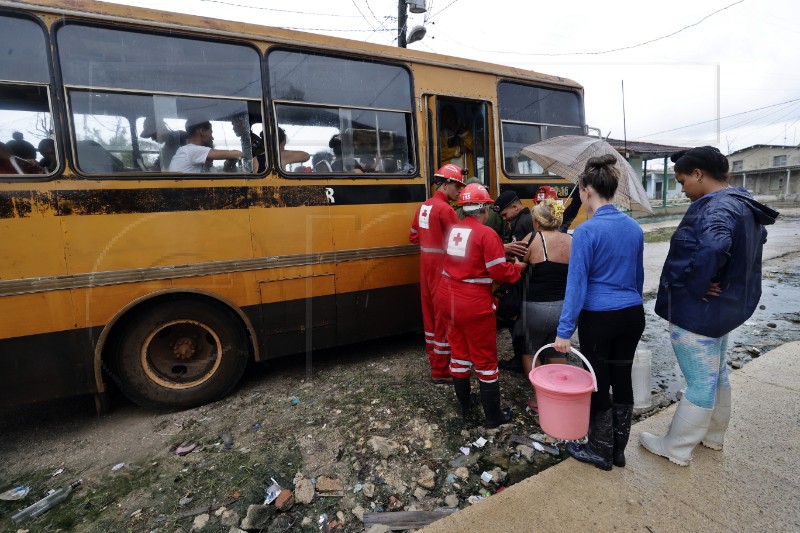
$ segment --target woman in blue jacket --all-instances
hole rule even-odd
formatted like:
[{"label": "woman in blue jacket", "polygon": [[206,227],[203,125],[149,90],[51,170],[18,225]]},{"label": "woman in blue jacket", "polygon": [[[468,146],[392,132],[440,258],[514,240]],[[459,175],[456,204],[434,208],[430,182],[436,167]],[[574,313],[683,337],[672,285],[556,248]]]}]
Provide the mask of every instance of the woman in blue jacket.
[{"label": "woman in blue jacket", "polygon": [[[581,350],[591,364],[597,377],[598,391],[592,394],[589,435],[587,444],[567,443],[567,452],[580,461],[590,463],[603,470],[611,470],[612,465],[625,466],[624,450],[630,433],[633,398],[631,379],[632,360],[645,325],[642,295],[644,277],[643,260],[643,232],[638,223],[611,204],[618,185],[618,176],[615,166],[617,160],[612,154],[590,159],[578,181],[579,197],[585,210],[593,216],[574,231],[566,290],[555,343],[555,350],[565,353],[570,350],[570,339],[577,324]],[[613,404],[608,388],[613,387]]]},{"label": "woman in blue jacket", "polygon": [[761,296],[761,258],[767,232],[764,226],[775,223],[778,212],[755,201],[745,189],[728,186],[728,160],[716,148],[705,146],[672,153],[676,178],[692,203],[671,239],[669,252],[661,275],[655,310],[659,316],[669,321],[672,346],[687,383],[687,389],[679,404],[666,435],[661,438],[644,431],[640,437],[641,444],[649,451],[682,466],[688,465],[694,448],[700,442],[713,450],[721,450],[731,411],[731,391],[727,370],[728,334],[751,316]]}]

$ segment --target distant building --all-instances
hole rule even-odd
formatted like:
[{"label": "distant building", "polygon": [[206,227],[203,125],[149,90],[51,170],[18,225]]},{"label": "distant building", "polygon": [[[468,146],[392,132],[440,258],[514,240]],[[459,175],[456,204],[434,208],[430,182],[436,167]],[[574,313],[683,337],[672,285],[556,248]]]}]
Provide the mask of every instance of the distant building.
[{"label": "distant building", "polygon": [[[629,163],[639,176],[642,176],[642,183],[649,198],[653,200],[664,198],[664,174],[663,167],[668,165],[668,159],[671,154],[680,150],[687,149],[684,147],[635,141],[626,141],[608,138],[607,142],[626,158]],[[672,168],[668,168],[666,178],[666,199],[671,200],[684,197],[676,181]],[[656,160],[663,165],[661,169],[648,169],[648,162],[652,160]]]},{"label": "distant building", "polygon": [[772,145],[759,144],[735,151],[727,156],[730,167],[730,185],[747,188],[754,196],[772,196],[780,198],[796,198],[798,194],[798,182],[800,182],[800,146]]}]

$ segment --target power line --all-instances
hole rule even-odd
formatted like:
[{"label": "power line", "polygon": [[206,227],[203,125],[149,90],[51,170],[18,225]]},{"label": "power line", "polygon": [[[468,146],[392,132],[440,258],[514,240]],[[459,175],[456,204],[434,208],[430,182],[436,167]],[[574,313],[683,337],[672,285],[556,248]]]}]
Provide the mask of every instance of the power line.
[{"label": "power line", "polygon": [[355,0],[351,0],[354,6],[364,20],[369,26],[371,29],[375,30],[375,26],[372,25],[372,24],[363,13],[357,4]]},{"label": "power line", "polygon": [[699,122],[692,124],[661,131],[641,136],[637,136],[638,139],[641,139],[675,131],[713,122],[762,110],[795,102],[800,101],[800,98],[796,98],[790,100],[757,108],[752,109],[737,113],[704,121]]},{"label": "power line", "polygon": [[[451,39],[461,46],[486,53],[503,54],[511,54],[525,56],[555,57],[560,56],[591,55],[600,55],[637,48],[671,37],[700,24],[709,18],[736,5],[744,2],[744,0],[739,0],[731,4],[715,11],[704,17],[698,21],[666,35],[633,45],[601,51],[591,52],[592,51],[578,52],[550,53],[527,53],[514,51],[496,50],[486,50],[463,44]],[[430,18],[437,15],[452,5],[459,0],[455,0]]]},{"label": "power line", "polygon": [[460,0],[454,0],[448,4],[443,8],[437,12],[426,19],[426,21],[431,19],[438,15],[459,1]]},{"label": "power line", "polygon": [[359,18],[359,16],[353,15],[307,12],[282,9],[259,6],[255,6],[239,4],[222,0],[200,0],[201,2],[214,3],[234,7],[239,7],[243,8],[279,12],[305,15],[309,15],[329,17],[354,18]]}]

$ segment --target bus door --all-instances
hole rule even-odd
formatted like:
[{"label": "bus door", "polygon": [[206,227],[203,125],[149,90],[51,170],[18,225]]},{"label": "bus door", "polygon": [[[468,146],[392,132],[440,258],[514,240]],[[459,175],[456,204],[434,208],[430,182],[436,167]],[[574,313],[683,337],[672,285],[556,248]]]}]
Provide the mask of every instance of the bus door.
[{"label": "bus door", "polygon": [[454,98],[444,96],[432,95],[426,98],[427,105],[428,165],[430,169],[430,184],[433,189],[433,173],[444,164],[451,163],[460,166],[465,172],[465,178],[476,177],[491,191],[496,191],[496,176],[492,176],[490,170],[493,161],[489,156],[489,122],[490,104],[485,101]]}]

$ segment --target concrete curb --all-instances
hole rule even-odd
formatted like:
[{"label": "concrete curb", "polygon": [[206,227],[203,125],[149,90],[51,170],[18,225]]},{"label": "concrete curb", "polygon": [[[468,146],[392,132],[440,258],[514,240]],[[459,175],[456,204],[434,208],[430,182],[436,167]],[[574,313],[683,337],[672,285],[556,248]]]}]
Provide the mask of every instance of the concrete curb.
[{"label": "concrete curb", "polygon": [[635,425],[626,451],[627,467],[603,472],[591,466],[569,459],[500,493],[428,526],[424,531],[429,533],[459,531],[636,531],[640,532],[701,531],[800,531],[800,357],[800,341],[783,345],[753,361],[731,376],[733,391],[733,413],[723,452],[716,452],[698,445],[691,465],[684,468],[649,453],[639,445],[639,435],[643,430],[663,435],[675,410],[675,405]]}]

